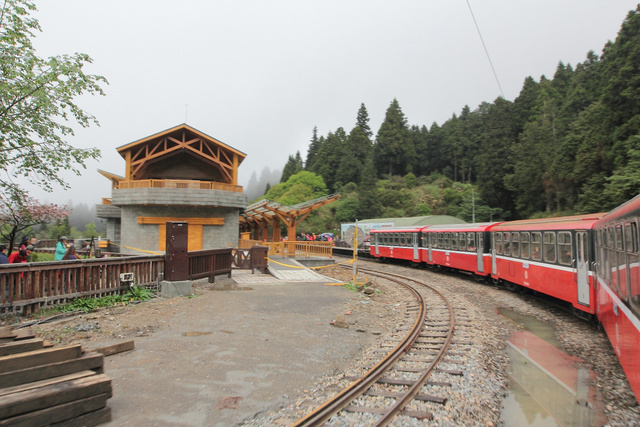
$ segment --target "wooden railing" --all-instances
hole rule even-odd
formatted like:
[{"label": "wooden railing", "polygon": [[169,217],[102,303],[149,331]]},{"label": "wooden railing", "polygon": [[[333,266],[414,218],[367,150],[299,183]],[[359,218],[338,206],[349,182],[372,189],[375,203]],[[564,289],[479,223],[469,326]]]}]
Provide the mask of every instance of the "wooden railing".
[{"label": "wooden railing", "polygon": [[302,257],[309,258],[313,256],[318,257],[323,257],[332,258],[332,250],[333,246],[332,242],[315,241],[275,242],[265,242],[254,240],[240,240],[238,247],[241,249],[249,249],[255,245],[261,245],[269,247],[268,256],[295,257]]},{"label": "wooden railing", "polygon": [[149,179],[145,180],[138,180],[120,181],[118,184],[118,189],[147,188],[163,188],[186,189],[195,189],[218,190],[242,193],[243,187],[241,186],[209,181],[185,180],[172,180]]},{"label": "wooden railing", "polygon": [[196,251],[188,252],[187,256],[189,264],[188,277],[190,280],[208,277],[210,283],[214,283],[216,275],[226,274],[231,278],[233,259],[232,248],[219,249]]},{"label": "wooden railing", "polygon": [[243,269],[251,269],[253,274],[255,269],[259,269],[263,273],[265,273],[268,267],[267,255],[269,248],[265,246],[255,245],[248,249],[233,249],[233,262],[234,268]]},{"label": "wooden railing", "polygon": [[[13,264],[0,266],[0,313],[22,312],[24,314],[29,314],[45,306],[61,304],[80,297],[99,297],[119,293],[132,285],[150,285],[157,282],[160,274],[164,272],[164,256],[138,256],[134,257],[86,259],[63,261]],[[120,273],[133,273],[133,282],[121,283]]]}]

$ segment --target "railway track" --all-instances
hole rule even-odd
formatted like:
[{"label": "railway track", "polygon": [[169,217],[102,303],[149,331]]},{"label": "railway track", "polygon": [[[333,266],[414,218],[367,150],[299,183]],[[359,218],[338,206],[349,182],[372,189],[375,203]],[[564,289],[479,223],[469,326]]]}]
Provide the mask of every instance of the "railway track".
[{"label": "railway track", "polygon": [[[399,322],[391,341],[383,343],[380,350],[382,359],[359,378],[350,378],[351,384],[293,425],[297,426],[342,425],[369,425],[384,426],[395,420],[404,423],[410,420],[400,420],[407,417],[415,421],[432,419],[429,405],[444,405],[447,400],[447,389],[451,386],[446,377],[464,375],[454,357],[468,350],[471,345],[455,338],[456,318],[452,304],[441,292],[426,283],[409,277],[368,269],[358,269],[363,273],[390,281],[407,289],[413,296],[413,302],[406,305],[403,318]],[[432,379],[435,373],[440,377],[436,380]]]}]

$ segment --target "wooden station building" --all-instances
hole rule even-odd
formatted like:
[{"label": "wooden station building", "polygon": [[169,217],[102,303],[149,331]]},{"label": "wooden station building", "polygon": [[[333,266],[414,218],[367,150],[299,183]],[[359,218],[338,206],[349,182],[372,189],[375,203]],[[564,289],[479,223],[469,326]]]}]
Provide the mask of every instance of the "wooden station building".
[{"label": "wooden station building", "polygon": [[97,206],[97,216],[107,221],[107,239],[114,243],[120,252],[140,255],[146,251],[156,253],[166,251],[166,221],[188,222],[188,251],[236,246],[239,238],[240,215],[248,203],[247,196],[238,184],[238,167],[247,155],[186,124],[183,124],[116,148],[125,161],[125,175],[121,176],[105,171],[98,171],[112,182],[112,195]]}]

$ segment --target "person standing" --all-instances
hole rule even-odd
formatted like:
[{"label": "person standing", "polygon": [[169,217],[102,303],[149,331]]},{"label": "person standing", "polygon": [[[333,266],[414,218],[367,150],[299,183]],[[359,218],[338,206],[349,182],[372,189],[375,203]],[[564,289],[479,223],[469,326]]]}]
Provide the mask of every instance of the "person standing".
[{"label": "person standing", "polygon": [[67,240],[67,236],[62,236],[56,244],[56,249],[54,257],[54,260],[62,260],[67,250],[66,244]]},{"label": "person standing", "polygon": [[9,264],[9,262],[7,254],[7,247],[5,244],[1,244],[0,247],[0,264]]}]

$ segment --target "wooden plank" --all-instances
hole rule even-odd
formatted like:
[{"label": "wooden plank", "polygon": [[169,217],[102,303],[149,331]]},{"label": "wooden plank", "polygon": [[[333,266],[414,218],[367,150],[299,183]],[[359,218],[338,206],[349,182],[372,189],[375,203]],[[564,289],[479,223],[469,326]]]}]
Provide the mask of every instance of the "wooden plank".
[{"label": "wooden plank", "polygon": [[31,328],[24,328],[20,329],[17,329],[12,332],[16,335],[15,340],[23,340],[36,338],[36,336],[33,332]]},{"label": "wooden plank", "polygon": [[111,413],[111,409],[109,407],[105,407],[96,411],[90,412],[69,420],[58,423],[51,424],[52,427],[67,427],[90,426],[96,426],[107,423],[112,421]]},{"label": "wooden plank", "polygon": [[0,397],[0,419],[8,418],[27,413],[40,410],[96,395],[105,394],[111,398],[111,379],[103,374],[98,374],[92,376],[54,384],[32,390],[29,390]]},{"label": "wooden plank", "polygon": [[30,426],[51,425],[52,423],[69,422],[76,426],[97,425],[92,423],[87,423],[86,420],[79,420],[78,417],[92,413],[105,407],[109,396],[106,394],[99,394],[67,403],[20,415],[11,418],[0,420],[0,426]]},{"label": "wooden plank", "polygon": [[112,345],[96,348],[88,351],[92,352],[96,352],[101,354],[105,356],[109,356],[123,352],[128,351],[134,350],[134,341],[132,340]]},{"label": "wooden plank", "polygon": [[14,341],[0,345],[0,356],[4,356],[18,353],[34,351],[43,347],[43,339],[39,338],[36,338],[19,341]]},{"label": "wooden plank", "polygon": [[104,356],[97,353],[86,353],[77,358],[16,370],[10,372],[0,373],[0,387],[10,387],[18,385],[60,376],[66,375],[85,370],[92,370],[98,373],[102,373],[102,369],[104,362]]},{"label": "wooden plank", "polygon": [[80,357],[82,350],[81,345],[68,345],[70,346],[57,347],[10,355],[0,357],[0,373],[10,372],[15,370],[24,369],[36,366],[59,362]]},{"label": "wooden plank", "polygon": [[42,387],[61,382],[68,381],[97,374],[91,370],[86,370],[62,376],[54,377],[42,380],[14,386],[0,389],[0,398],[3,396],[14,393],[22,392]]}]

